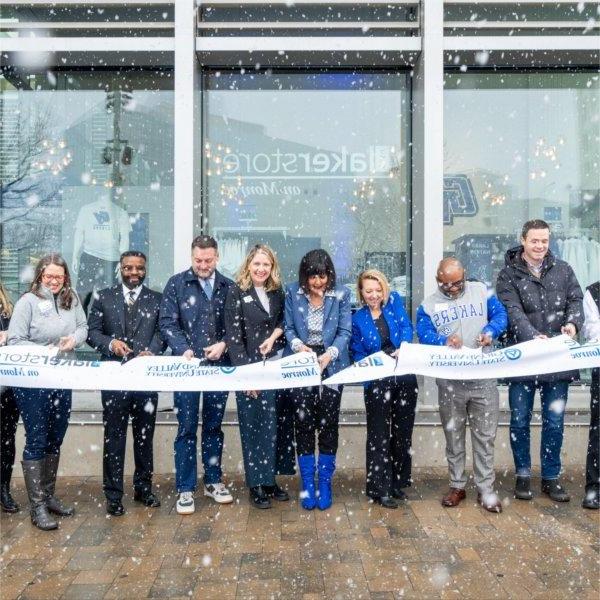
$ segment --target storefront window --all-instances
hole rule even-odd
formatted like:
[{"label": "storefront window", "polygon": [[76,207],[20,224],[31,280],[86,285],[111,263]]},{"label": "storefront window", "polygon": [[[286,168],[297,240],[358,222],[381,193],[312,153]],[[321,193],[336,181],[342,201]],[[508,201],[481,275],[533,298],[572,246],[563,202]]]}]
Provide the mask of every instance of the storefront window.
[{"label": "storefront window", "polygon": [[112,285],[116,280],[116,267],[120,253],[128,248],[146,252],[149,259],[147,284],[160,290],[173,270],[173,80],[171,71],[122,71],[6,70],[0,78],[0,178],[2,182],[0,201],[0,221],[2,244],[0,260],[0,277],[15,298],[29,287],[33,267],[41,255],[59,251],[68,261],[80,296],[87,305],[93,290]]},{"label": "storefront window", "polygon": [[444,246],[447,254],[456,254],[465,264],[468,275],[494,285],[497,274],[504,264],[504,253],[508,248],[517,244],[522,224],[529,219],[541,218],[551,224],[551,250],[571,264],[583,288],[599,278],[598,259],[600,252],[600,84],[598,72],[556,73],[454,73],[446,75],[444,99],[445,122],[444,207]]},{"label": "storefront window", "polygon": [[204,189],[202,210],[197,212],[196,228],[217,236],[221,246],[221,269],[233,277],[249,247],[258,242],[268,243],[277,251],[286,284],[296,280],[300,258],[309,250],[321,247],[331,253],[341,283],[348,285],[356,302],[355,278],[360,270],[369,266],[381,269],[403,296],[409,294],[409,218],[410,214],[409,155],[410,101],[406,73],[303,72],[293,73],[254,72],[250,73],[211,71],[205,77],[203,135],[203,161]]}]

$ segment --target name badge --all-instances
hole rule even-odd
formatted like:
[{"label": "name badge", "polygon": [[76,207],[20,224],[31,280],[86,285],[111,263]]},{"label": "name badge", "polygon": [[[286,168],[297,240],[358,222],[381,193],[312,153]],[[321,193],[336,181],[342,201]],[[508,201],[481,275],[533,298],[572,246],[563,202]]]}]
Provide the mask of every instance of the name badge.
[{"label": "name badge", "polygon": [[45,301],[41,301],[38,305],[39,312],[40,312],[43,317],[47,316],[52,312],[53,308],[53,303],[49,300],[43,300]]},{"label": "name badge", "polygon": [[248,303],[253,302],[253,300],[252,296],[248,295],[243,297],[244,302]]}]

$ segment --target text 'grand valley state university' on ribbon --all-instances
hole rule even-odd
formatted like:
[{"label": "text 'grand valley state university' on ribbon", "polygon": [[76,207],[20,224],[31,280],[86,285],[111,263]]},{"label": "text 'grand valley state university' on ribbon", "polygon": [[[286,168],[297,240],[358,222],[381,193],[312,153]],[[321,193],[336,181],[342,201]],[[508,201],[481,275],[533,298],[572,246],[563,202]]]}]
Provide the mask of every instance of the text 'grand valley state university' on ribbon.
[{"label": "text 'grand valley state university' on ribbon", "polygon": [[506,348],[487,352],[481,349],[453,349],[449,347],[402,343],[397,360],[380,351],[322,381],[316,355],[312,353],[300,353],[280,359],[237,367],[219,367],[198,359],[186,360],[181,357],[165,356],[138,357],[124,364],[114,361],[104,362],[63,358],[56,354],[56,349],[32,346],[7,346],[0,348],[0,383],[5,386],[80,390],[223,391],[265,390],[314,386],[322,383],[330,385],[357,383],[410,373],[445,379],[490,379],[529,376],[586,368],[600,367],[600,341],[579,345],[567,336],[560,336],[550,339],[537,339]]}]

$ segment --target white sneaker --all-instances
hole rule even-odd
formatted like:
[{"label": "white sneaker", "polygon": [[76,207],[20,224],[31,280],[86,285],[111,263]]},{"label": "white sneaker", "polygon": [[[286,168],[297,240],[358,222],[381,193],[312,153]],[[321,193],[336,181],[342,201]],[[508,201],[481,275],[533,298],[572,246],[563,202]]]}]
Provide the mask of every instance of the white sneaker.
[{"label": "white sneaker", "polygon": [[193,492],[183,492],[179,494],[178,499],[176,505],[176,510],[178,514],[191,514],[195,512],[195,506],[194,501]]},{"label": "white sneaker", "polygon": [[227,488],[223,483],[218,483],[214,484],[209,484],[204,486],[204,495],[213,498],[214,501],[220,504],[227,504],[233,502],[233,497]]}]

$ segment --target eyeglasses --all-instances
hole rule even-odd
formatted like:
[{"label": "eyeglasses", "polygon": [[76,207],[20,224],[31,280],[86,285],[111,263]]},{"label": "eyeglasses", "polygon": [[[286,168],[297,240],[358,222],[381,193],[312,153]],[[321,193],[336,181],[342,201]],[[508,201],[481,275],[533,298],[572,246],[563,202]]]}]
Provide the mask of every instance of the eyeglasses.
[{"label": "eyeglasses", "polygon": [[138,271],[143,272],[147,271],[145,266],[134,266],[126,265],[121,267],[121,270],[125,272]]},{"label": "eyeglasses", "polygon": [[451,282],[443,283],[438,280],[438,284],[439,288],[445,291],[448,291],[452,289],[459,289],[463,287],[465,282],[465,281],[464,277],[459,280]]},{"label": "eyeglasses", "polygon": [[42,280],[46,282],[55,281],[58,283],[60,283],[64,282],[65,278],[65,276],[61,275],[55,275],[43,274],[42,276]]}]

